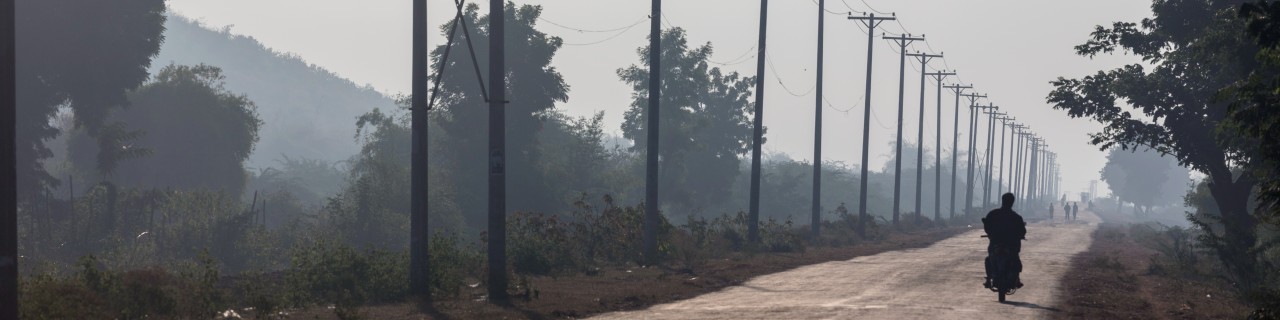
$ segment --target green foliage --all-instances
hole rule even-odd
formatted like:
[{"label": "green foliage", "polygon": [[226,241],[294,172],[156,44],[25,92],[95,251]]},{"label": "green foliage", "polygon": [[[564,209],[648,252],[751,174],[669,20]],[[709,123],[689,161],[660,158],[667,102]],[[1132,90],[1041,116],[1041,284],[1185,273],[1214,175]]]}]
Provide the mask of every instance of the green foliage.
[{"label": "green foliage", "polygon": [[1166,158],[1151,150],[1135,150],[1131,151],[1112,149],[1108,155],[1108,163],[1102,168],[1101,177],[1115,194],[1125,201],[1148,207],[1166,205],[1177,202],[1179,195],[1186,194],[1190,180],[1188,169],[1179,166],[1172,158]]},{"label": "green foliage", "polygon": [[[1229,101],[1223,98],[1224,91],[1245,77],[1257,66],[1253,58],[1259,48],[1247,40],[1245,19],[1240,18],[1235,6],[1240,1],[1153,0],[1152,17],[1140,23],[1116,22],[1111,28],[1097,27],[1088,42],[1076,47],[1078,54],[1088,56],[1120,50],[1139,56],[1150,66],[1135,64],[1078,79],[1059,78],[1051,83],[1056,87],[1046,99],[1057,109],[1065,110],[1071,117],[1088,117],[1102,124],[1102,131],[1091,134],[1092,142],[1104,149],[1117,146],[1124,150],[1145,147],[1176,158],[1180,164],[1207,175],[1207,186],[1220,215],[1221,231],[1205,227],[1206,239],[1221,239],[1221,243],[1209,243],[1232,275],[1246,289],[1264,284],[1263,279],[1268,272],[1258,261],[1253,248],[1257,243],[1256,220],[1248,211],[1247,203],[1255,184],[1257,139],[1229,131]],[[1242,167],[1246,170],[1232,172]]]},{"label": "green foliage", "polygon": [[[707,58],[714,52],[710,43],[694,48],[689,48],[684,29],[674,28],[663,31],[661,60],[665,70],[660,105],[662,109],[659,127],[662,127],[660,186],[661,197],[666,203],[695,211],[726,201],[739,170],[739,157],[747,152],[752,131],[752,126],[749,118],[754,77],[744,77],[735,72],[725,73],[718,68],[709,68]],[[648,69],[649,49],[647,45],[636,50],[642,63],[617,70],[620,79],[632,87],[633,98],[622,125],[623,136],[633,141],[632,151],[641,153],[647,146]]]},{"label": "green foliage", "polygon": [[408,261],[407,252],[391,252],[376,250],[363,251],[336,241],[320,240],[312,244],[301,246],[295,249],[291,256],[291,265],[286,274],[286,280],[290,288],[290,298],[293,305],[332,304],[341,312],[354,312],[355,308],[367,303],[390,302],[401,301],[407,297]]},{"label": "green foliage", "polygon": [[19,13],[14,26],[17,36],[16,52],[18,62],[15,74],[18,96],[15,118],[17,123],[16,134],[17,183],[21,199],[29,202],[43,192],[57,185],[57,180],[46,172],[39,162],[51,156],[51,151],[42,143],[59,135],[61,129],[53,126],[53,121],[62,106],[67,106],[75,116],[75,127],[83,127],[93,135],[98,134],[111,110],[128,105],[125,94],[148,78],[147,68],[164,40],[163,31],[165,5],[163,0],[137,0],[86,3],[72,0],[17,1],[14,8]]},{"label": "green foliage", "polygon": [[[100,175],[113,174],[111,180],[123,186],[222,190],[234,195],[241,194],[246,181],[245,161],[253,151],[262,122],[258,117],[255,105],[244,96],[227,91],[223,86],[224,78],[220,68],[201,64],[194,66],[168,65],[155,75],[155,81],[147,83],[128,95],[131,107],[116,111],[106,118],[113,122],[100,132],[97,146],[76,141],[89,138],[84,132],[70,137],[68,154],[73,166],[87,169],[96,160]],[[145,157],[140,157],[138,148],[145,148]],[[89,156],[96,150],[97,157]]]},{"label": "green foliage", "polygon": [[205,256],[199,264],[188,265],[178,274],[155,268],[117,272],[103,269],[99,261],[92,256],[87,256],[77,263],[78,272],[74,276],[65,277],[43,274],[24,280],[21,286],[21,318],[54,318],[118,318],[131,319],[155,316],[178,318],[208,318],[213,316],[223,302],[222,292],[217,289],[218,272],[213,261]]}]

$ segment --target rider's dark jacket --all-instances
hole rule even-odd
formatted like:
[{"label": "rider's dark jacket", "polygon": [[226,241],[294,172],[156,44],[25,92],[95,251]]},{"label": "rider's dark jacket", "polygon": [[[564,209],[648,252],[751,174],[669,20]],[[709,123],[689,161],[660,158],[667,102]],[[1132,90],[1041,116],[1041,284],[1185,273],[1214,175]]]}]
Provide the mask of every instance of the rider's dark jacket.
[{"label": "rider's dark jacket", "polygon": [[984,224],[984,230],[988,236],[992,245],[999,244],[1008,244],[1014,249],[1014,253],[1020,252],[1020,241],[1026,236],[1026,224],[1021,216],[1011,209],[1000,208],[990,211],[986,217],[982,220]]}]

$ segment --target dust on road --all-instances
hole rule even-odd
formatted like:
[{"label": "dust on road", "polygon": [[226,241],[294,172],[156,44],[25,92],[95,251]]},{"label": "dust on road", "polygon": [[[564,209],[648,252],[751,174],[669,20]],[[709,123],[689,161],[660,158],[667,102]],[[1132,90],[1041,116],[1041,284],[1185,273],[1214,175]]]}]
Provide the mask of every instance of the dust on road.
[{"label": "dust on road", "polygon": [[678,302],[654,306],[645,310],[604,314],[596,319],[948,319],[1019,319],[1046,318],[1055,312],[1062,277],[1070,265],[1070,259],[1090,246],[1093,232],[1100,220],[1092,212],[1081,212],[1079,221],[1067,224],[1061,221],[1032,223],[1028,225],[1027,241],[1023,244],[1021,256],[1024,266],[1022,277],[1025,287],[1009,297],[1007,304],[998,303],[996,294],[982,287],[986,240],[979,224],[973,230],[939,242],[929,247],[889,252],[842,261],[823,263],[754,278],[743,284]]}]

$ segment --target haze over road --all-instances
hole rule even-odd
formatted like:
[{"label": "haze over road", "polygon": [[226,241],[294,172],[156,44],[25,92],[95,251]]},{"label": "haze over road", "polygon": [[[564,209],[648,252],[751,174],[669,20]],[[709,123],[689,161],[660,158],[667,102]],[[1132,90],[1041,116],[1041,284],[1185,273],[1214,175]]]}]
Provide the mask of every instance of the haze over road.
[{"label": "haze over road", "polygon": [[1018,319],[1045,318],[1057,311],[1059,287],[1072,257],[1088,249],[1099,220],[1092,212],[1081,212],[1079,221],[1072,223],[1053,222],[1030,223],[1021,256],[1024,263],[1023,281],[1026,286],[1009,297],[1009,303],[998,304],[996,294],[981,286],[986,244],[980,225],[973,225],[974,230],[939,242],[929,247],[889,252],[842,261],[823,263],[754,278],[741,285],[677,302],[654,306],[645,310],[604,314],[596,319],[948,319]]}]

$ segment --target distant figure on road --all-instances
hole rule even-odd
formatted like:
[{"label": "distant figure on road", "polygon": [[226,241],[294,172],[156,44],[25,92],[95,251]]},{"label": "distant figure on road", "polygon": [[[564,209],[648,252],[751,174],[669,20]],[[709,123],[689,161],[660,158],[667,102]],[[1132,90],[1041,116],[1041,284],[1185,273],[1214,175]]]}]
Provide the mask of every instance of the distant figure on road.
[{"label": "distant figure on road", "polygon": [[1078,219],[1078,203],[1073,203],[1072,208],[1072,214],[1073,220]]},{"label": "distant figure on road", "polygon": [[[985,260],[986,278],[984,286],[988,288],[992,286],[992,256],[997,246],[1008,248],[1013,256],[1015,274],[1021,273],[1022,265],[1019,256],[1022,241],[1026,234],[1026,224],[1022,217],[1012,209],[1016,197],[1011,193],[1005,193],[1001,198],[1001,208],[990,211],[986,217],[982,219],[984,230],[989,238],[988,256]],[[1022,284],[1019,279],[1016,287],[1021,288]]]},{"label": "distant figure on road", "polygon": [[1071,207],[1070,203],[1068,203],[1064,202],[1064,221],[1070,221],[1071,219]]},{"label": "distant figure on road", "polygon": [[[1049,217],[1051,221],[1054,219],[1054,213],[1055,207],[1051,202],[1049,205]],[[1069,212],[1064,212],[1064,216],[1065,215],[1069,214]]]}]

